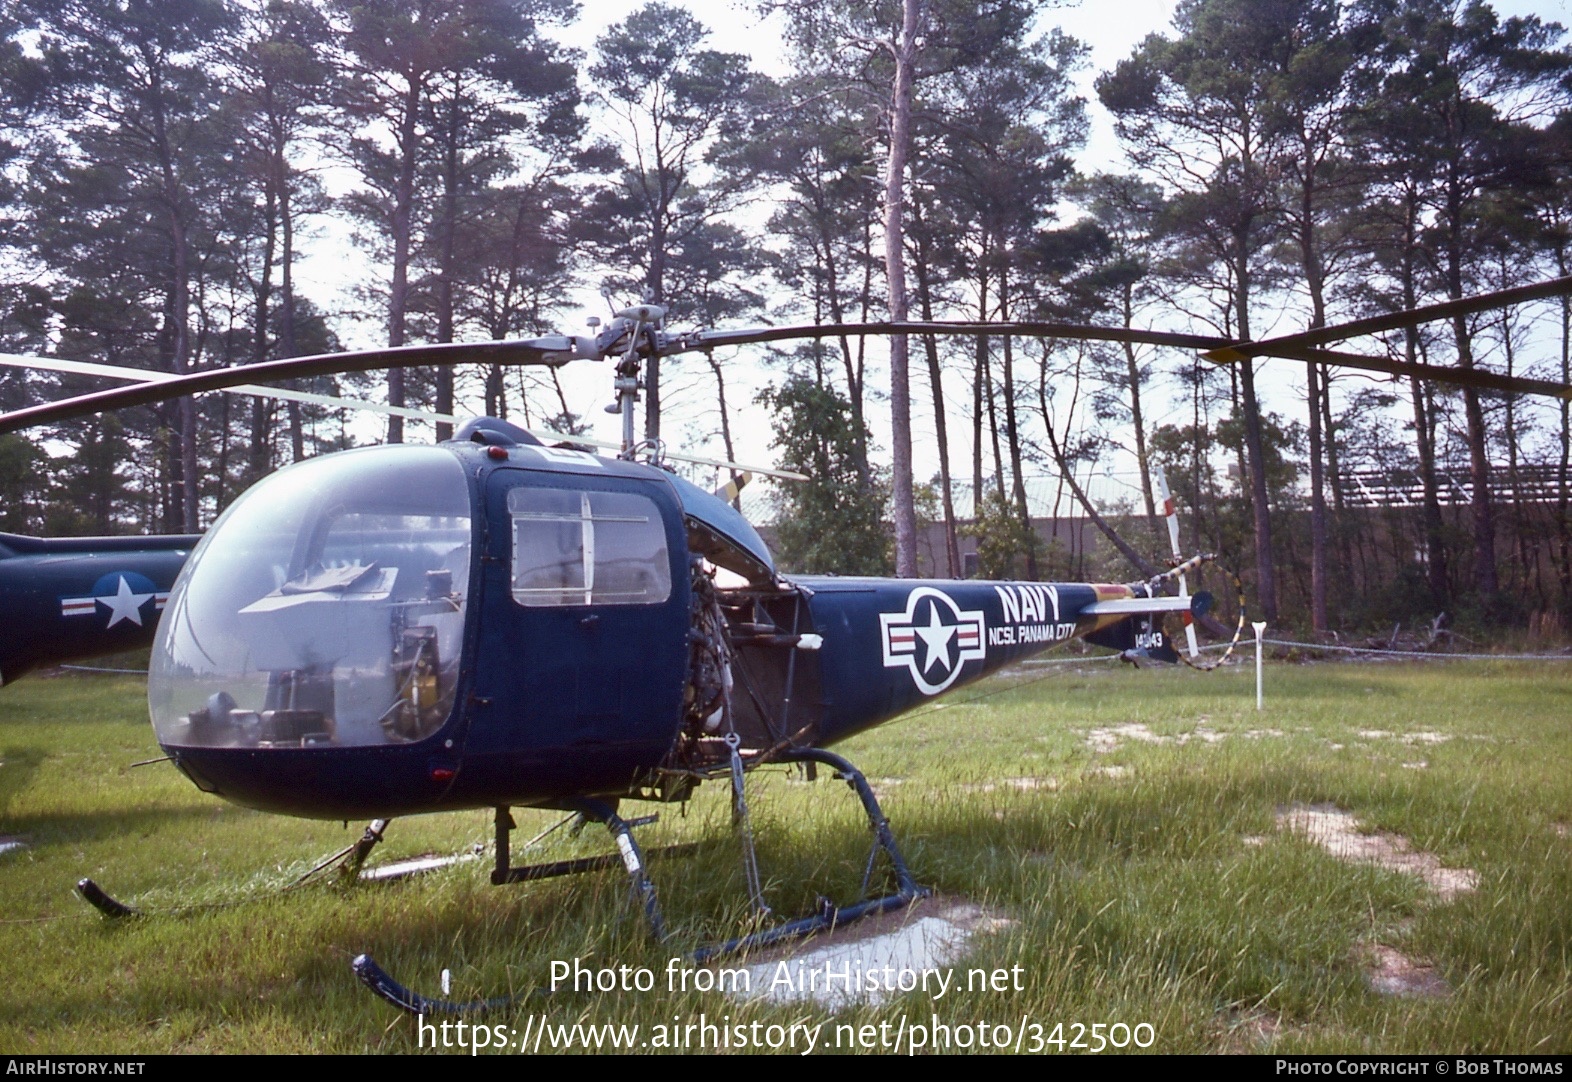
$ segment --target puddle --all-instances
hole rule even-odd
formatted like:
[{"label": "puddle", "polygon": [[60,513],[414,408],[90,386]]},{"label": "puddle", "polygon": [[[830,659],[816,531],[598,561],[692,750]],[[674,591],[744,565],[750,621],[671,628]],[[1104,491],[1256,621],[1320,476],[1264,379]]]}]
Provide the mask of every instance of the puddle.
[{"label": "puddle", "polygon": [[1411,959],[1395,949],[1381,944],[1368,944],[1362,948],[1369,982],[1372,990],[1379,994],[1407,998],[1446,998],[1452,994],[1452,988],[1431,964]]},{"label": "puddle", "polygon": [[1473,891],[1478,886],[1478,873],[1471,869],[1447,868],[1432,854],[1412,849],[1406,838],[1385,832],[1361,834],[1359,821],[1350,813],[1329,804],[1295,805],[1278,810],[1277,828],[1300,834],[1321,847],[1333,856],[1349,863],[1373,865],[1416,876],[1423,880],[1440,901],[1449,901],[1458,894]]},{"label": "puddle", "polygon": [[905,910],[868,919],[794,945],[794,951],[773,951],[743,967],[748,979],[733,984],[738,999],[782,1003],[811,1000],[831,1012],[857,1004],[878,1005],[895,996],[915,991],[937,1000],[966,986],[967,970],[954,964],[962,958],[974,936],[1009,927],[1015,922],[975,904],[960,901],[926,898]]}]

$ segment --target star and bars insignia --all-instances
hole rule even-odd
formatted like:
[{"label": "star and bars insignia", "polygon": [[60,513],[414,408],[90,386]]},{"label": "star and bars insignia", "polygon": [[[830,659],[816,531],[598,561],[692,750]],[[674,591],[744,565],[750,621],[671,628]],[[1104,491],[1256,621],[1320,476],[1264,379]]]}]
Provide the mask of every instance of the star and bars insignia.
[{"label": "star and bars insignia", "polygon": [[963,610],[944,592],[932,587],[917,587],[910,592],[903,612],[880,614],[883,665],[888,668],[907,667],[919,691],[926,695],[936,695],[953,684],[967,661],[983,659],[986,654],[984,614],[982,610]]},{"label": "star and bars insignia", "polygon": [[163,610],[169,596],[168,591],[159,591],[151,581],[133,572],[111,573],[99,579],[91,595],[83,597],[64,597],[60,599],[62,617],[88,616],[96,613],[100,604],[108,610],[107,630],[124,621],[139,627],[144,625],[142,610],[150,599],[153,603],[155,613]]}]

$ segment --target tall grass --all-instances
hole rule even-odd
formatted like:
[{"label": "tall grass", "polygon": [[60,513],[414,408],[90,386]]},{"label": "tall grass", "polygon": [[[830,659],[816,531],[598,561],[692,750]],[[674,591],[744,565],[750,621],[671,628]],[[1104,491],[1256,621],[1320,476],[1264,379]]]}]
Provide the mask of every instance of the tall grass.
[{"label": "tall grass", "polygon": [[[1019,1024],[1150,1023],[1157,1051],[1568,1052],[1572,1034],[1572,667],[1487,662],[1447,666],[1351,665],[1281,666],[1267,672],[1267,710],[1256,713],[1250,673],[1065,671],[1011,687],[1019,672],[840,747],[873,780],[917,877],[942,893],[988,905],[1010,922],[976,940],[959,969],[1021,966],[1022,991],[954,991],[938,1004],[916,993],[828,1020],[859,1025],[901,1018]],[[87,676],[29,680],[0,692],[0,833],[24,837],[29,847],[0,856],[1,1050],[8,1052],[414,1051],[416,1028],[357,985],[347,963],[367,950],[397,976],[430,993],[448,969],[456,998],[542,986],[554,959],[652,968],[659,992],[557,993],[487,1020],[521,1026],[526,1018],[653,1025],[698,1017],[821,1022],[830,1016],[814,1005],[742,1003],[719,994],[663,990],[667,959],[699,943],[735,933],[748,922],[744,880],[723,792],[706,790],[640,833],[646,847],[697,840],[698,853],[651,864],[673,940],[650,943],[619,871],[493,889],[482,860],[398,884],[283,888],[318,858],[356,838],[362,826],[265,817],[202,795],[167,765],[129,766],[157,755],[137,680]],[[819,894],[850,902],[861,881],[870,836],[853,796],[825,775],[812,786],[783,768],[754,774],[749,793],[770,902],[780,915],[808,912]],[[1480,876],[1477,891],[1440,904],[1414,876],[1346,862],[1274,827],[1277,808],[1294,803],[1330,803]],[[375,859],[460,850],[489,839],[489,814],[469,812],[396,821]],[[1447,998],[1395,998],[1370,991],[1364,950],[1376,942],[1433,965],[1454,990]],[[73,897],[70,886],[84,874],[158,914],[111,924]],[[609,851],[603,832],[553,836],[544,858]],[[1094,751],[1088,732],[1137,725],[1118,740],[1112,751]],[[547,813],[516,812],[520,840],[551,820]]]}]

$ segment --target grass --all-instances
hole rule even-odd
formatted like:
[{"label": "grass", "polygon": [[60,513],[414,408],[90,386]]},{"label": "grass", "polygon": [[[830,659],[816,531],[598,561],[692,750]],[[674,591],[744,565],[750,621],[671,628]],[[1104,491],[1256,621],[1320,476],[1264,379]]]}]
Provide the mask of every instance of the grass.
[{"label": "grass", "polygon": [[[1253,710],[1253,673],[1050,668],[975,688],[839,747],[872,778],[918,879],[944,893],[995,907],[1015,923],[978,939],[964,969],[1022,966],[1022,991],[954,991],[937,1004],[917,993],[841,1013],[827,1027],[912,1019],[1040,1025],[1149,1022],[1156,1051],[1569,1052],[1572,1036],[1572,665],[1521,663],[1278,665],[1267,672],[1267,710]],[[743,880],[722,791],[708,791],[640,833],[645,846],[699,840],[699,854],[652,864],[674,943],[649,943],[617,871],[497,889],[479,861],[399,884],[281,888],[318,858],[356,838],[363,825],[279,819],[233,807],[200,793],[166,764],[129,767],[157,754],[137,679],[80,676],[29,680],[0,692],[0,833],[24,837],[30,847],[0,855],[0,949],[9,978],[0,985],[0,1052],[415,1051],[416,1025],[369,995],[350,975],[349,958],[368,950],[395,976],[430,993],[448,968],[456,998],[543,985],[553,959],[652,968],[657,992],[564,993],[485,1020],[522,1027],[536,1014],[557,1022],[655,1024],[706,1017],[783,1024],[828,1018],[813,1006],[741,1005],[716,992],[665,991],[667,959],[698,942],[735,933],[746,920]],[[869,839],[853,797],[826,776],[811,786],[778,769],[754,775],[749,792],[771,902],[781,914],[808,912],[817,893],[853,900]],[[1439,905],[1414,876],[1340,861],[1273,826],[1276,808],[1295,802],[1334,804],[1479,877],[1479,890]],[[375,859],[458,850],[489,838],[489,814],[480,811],[396,821]],[[1455,992],[1444,1000],[1379,996],[1366,983],[1363,945],[1378,942],[1433,964]],[[82,875],[149,909],[189,908],[128,922],[104,922],[69,891]],[[608,851],[603,832],[548,846],[543,858]],[[1155,740],[1115,732],[1113,751],[1094,751],[1089,731],[1142,724]],[[552,817],[516,812],[522,841]]]}]

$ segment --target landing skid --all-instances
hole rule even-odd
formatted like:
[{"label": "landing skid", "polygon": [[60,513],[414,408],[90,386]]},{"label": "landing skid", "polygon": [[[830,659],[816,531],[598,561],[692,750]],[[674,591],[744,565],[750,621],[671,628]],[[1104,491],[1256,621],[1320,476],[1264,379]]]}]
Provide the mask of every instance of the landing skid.
[{"label": "landing skid", "polygon": [[[580,799],[567,805],[585,820],[604,824],[616,841],[619,854],[514,867],[510,862],[510,837],[515,825],[507,807],[496,808],[496,864],[490,880],[495,885],[532,881],[603,869],[620,863],[627,872],[634,901],[641,907],[656,940],[665,938],[664,925],[653,884],[645,870],[646,857],[632,835],[634,825],[649,822],[654,818],[630,821],[619,818],[613,805],[594,799]],[[540,990],[510,996],[465,1002],[455,1002],[428,997],[401,984],[380,967],[370,955],[362,953],[352,960],[352,971],[381,999],[400,1009],[416,1015],[473,1013],[502,1008],[535,994],[545,994]],[[696,846],[684,845],[656,851],[663,854],[691,852]]]},{"label": "landing skid", "polygon": [[815,763],[833,768],[837,780],[843,780],[856,792],[876,836],[862,884],[866,892],[877,854],[882,850],[890,862],[896,881],[895,893],[840,908],[821,896],[817,913],[747,935],[698,949],[692,953],[692,960],[701,964],[729,954],[748,951],[834,929],[864,918],[904,908],[930,894],[931,890],[916,883],[895,841],[893,833],[872,789],[863,774],[845,758],[821,749],[807,748],[790,750],[778,756],[777,761],[805,763],[811,769]]},{"label": "landing skid", "polygon": [[406,859],[362,869],[358,872],[357,879],[362,882],[392,882],[480,859],[480,853],[463,853],[450,855],[431,855]]},{"label": "landing skid", "polygon": [[[822,897],[814,914],[693,951],[690,957],[697,963],[835,929],[864,918],[900,909],[932,892],[916,884],[895,841],[889,823],[864,775],[845,759],[825,750],[807,748],[787,750],[773,757],[771,761],[827,765],[857,793],[875,836],[862,886],[865,893],[879,852],[885,852],[897,880],[895,893],[840,908]],[[509,864],[509,835],[514,825],[507,808],[496,809],[496,867],[491,876],[492,884],[516,883],[607,868],[621,862],[628,875],[633,899],[644,911],[653,939],[667,938],[654,887],[646,871],[646,857],[633,838],[630,823],[619,818],[610,804],[585,799],[572,805],[585,819],[603,823],[614,836],[620,854],[516,867]],[[366,953],[352,961],[354,974],[385,1002],[415,1015],[471,1013],[504,1008],[529,996],[549,994],[543,988],[512,996],[457,1003],[425,996],[396,981]],[[749,863],[751,898],[761,913],[768,913],[756,888],[756,873],[751,866],[751,838],[744,837],[745,863]],[[652,856],[690,852],[696,847],[690,844],[653,851]],[[745,806],[738,820],[746,831]]]},{"label": "landing skid", "polygon": [[[693,951],[689,957],[697,963],[835,929],[864,918],[900,909],[931,893],[914,881],[870,784],[859,770],[844,758],[819,748],[788,749],[771,757],[771,761],[801,763],[810,773],[817,763],[828,766],[856,792],[875,836],[862,886],[866,893],[879,852],[885,853],[896,880],[896,892],[843,907],[821,897],[816,913]],[[510,864],[510,835],[515,825],[506,807],[496,809],[496,863],[490,880],[497,885],[532,881],[605,869],[621,864],[626,872],[634,902],[643,912],[654,940],[665,940],[666,931],[655,888],[646,870],[648,856],[686,855],[699,848],[693,842],[644,853],[632,835],[633,828],[654,821],[654,816],[626,821],[617,815],[614,805],[590,798],[567,804],[582,820],[604,824],[617,844],[618,854],[517,866]],[[374,820],[360,839],[317,865],[292,885],[297,885],[338,862],[344,878],[385,882],[476,859],[478,854],[417,858],[368,869],[363,866],[371,850],[381,842],[389,820]],[[352,970],[377,995],[394,1006],[417,1015],[468,1013],[502,1008],[524,997],[514,996],[458,1003],[426,996],[398,983],[366,953],[353,959]],[[89,877],[75,885],[80,896],[106,917],[118,919],[141,915],[142,911],[107,894]],[[751,899],[760,915],[768,915],[758,884],[741,785],[733,786],[735,820],[743,832]]]},{"label": "landing skid", "polygon": [[90,878],[83,878],[75,885],[76,892],[86,901],[106,917],[117,919],[141,915],[139,910],[119,901],[106,893]]},{"label": "landing skid", "polygon": [[[378,818],[369,824],[360,839],[326,858],[288,885],[285,890],[297,887],[336,864],[342,881],[390,882],[478,859],[480,851],[444,856],[423,856],[367,868],[364,863],[372,850],[380,843],[391,820]],[[90,878],[83,878],[74,887],[79,896],[107,918],[118,919],[144,915],[144,910],[120,901],[107,893]]]}]

